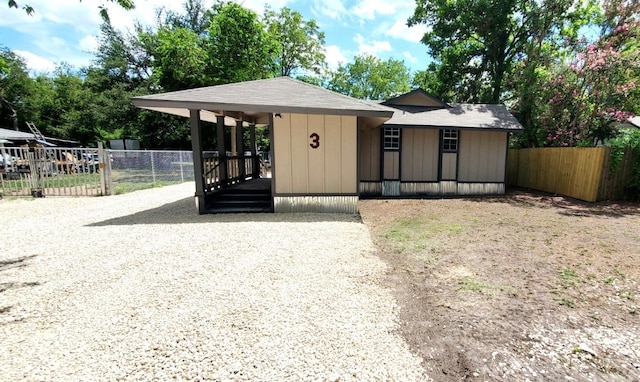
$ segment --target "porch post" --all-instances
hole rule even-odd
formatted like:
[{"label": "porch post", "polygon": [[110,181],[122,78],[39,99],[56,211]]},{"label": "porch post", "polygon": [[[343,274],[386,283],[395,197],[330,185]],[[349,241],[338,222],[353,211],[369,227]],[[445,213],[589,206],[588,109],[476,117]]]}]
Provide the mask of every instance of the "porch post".
[{"label": "porch post", "polygon": [[260,162],[257,154],[255,124],[251,123],[249,127],[250,129],[250,148],[252,160],[252,167],[253,171],[252,174],[252,178],[258,178],[260,173]]},{"label": "porch post", "polygon": [[202,143],[200,110],[190,109],[190,123],[194,169],[195,187],[196,185],[195,199],[199,214],[203,214],[206,212],[204,188],[204,173],[203,164]]},{"label": "porch post", "polygon": [[219,169],[220,178],[219,181],[220,185],[224,185],[227,184],[227,163],[225,143],[224,124],[225,116],[217,116],[217,128],[216,126],[217,134],[218,151]]},{"label": "porch post", "polygon": [[243,137],[243,121],[244,120],[240,119],[236,121],[236,128],[235,130],[236,134],[235,139],[238,159],[239,175],[242,181],[244,180],[246,171],[245,164],[244,154]]}]

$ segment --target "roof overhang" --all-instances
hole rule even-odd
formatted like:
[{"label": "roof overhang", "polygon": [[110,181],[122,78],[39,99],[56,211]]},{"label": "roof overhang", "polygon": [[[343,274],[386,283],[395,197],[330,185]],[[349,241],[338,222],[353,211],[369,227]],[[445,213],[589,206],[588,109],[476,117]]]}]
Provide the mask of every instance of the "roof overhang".
[{"label": "roof overhang", "polygon": [[201,119],[210,122],[215,122],[218,115],[230,116],[237,119],[241,118],[245,121],[256,123],[269,123],[264,118],[270,114],[277,113],[318,114],[333,115],[346,115],[368,117],[391,118],[394,112],[390,110],[377,111],[367,110],[327,108],[304,107],[281,105],[265,105],[247,104],[227,103],[195,102],[175,100],[161,100],[155,99],[133,98],[132,101],[135,106],[141,108],[185,117],[189,117],[191,110],[201,110]]},{"label": "roof overhang", "polygon": [[215,122],[217,117],[221,115],[256,124],[268,124],[271,115],[278,113],[318,114],[369,117],[388,119],[393,116],[394,110],[382,105],[376,105],[337,93],[286,77],[227,84],[137,97],[131,99],[136,107],[185,117],[189,117],[191,110],[200,110],[200,120]]}]

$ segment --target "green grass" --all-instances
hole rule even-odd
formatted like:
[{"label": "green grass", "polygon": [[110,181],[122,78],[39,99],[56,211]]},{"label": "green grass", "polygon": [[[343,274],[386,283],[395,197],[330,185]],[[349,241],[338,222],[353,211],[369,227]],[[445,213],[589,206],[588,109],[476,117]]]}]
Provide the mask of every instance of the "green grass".
[{"label": "green grass", "polygon": [[487,296],[492,297],[494,291],[503,291],[513,289],[512,287],[500,285],[494,285],[486,283],[476,280],[469,276],[465,276],[459,281],[460,289],[463,290],[473,292],[478,292]]},{"label": "green grass", "polygon": [[440,223],[436,221],[426,221],[421,218],[398,218],[384,234],[385,238],[391,240],[395,249],[399,252],[409,251],[414,252],[423,250],[428,247],[428,240],[433,238],[438,235],[454,236],[460,234],[464,228],[461,225],[453,223]]},{"label": "green grass", "polygon": [[568,268],[561,271],[560,270],[560,274],[561,284],[566,288],[578,285],[582,283],[582,280],[581,280],[576,272]]},{"label": "green grass", "polygon": [[563,298],[562,298],[560,302],[560,305],[569,307],[570,308],[574,308],[575,306],[575,302],[571,300]]},{"label": "green grass", "polygon": [[164,182],[156,182],[154,186],[154,182],[119,182],[114,185],[114,194],[118,195],[120,194],[132,192],[145,189],[158,188],[169,185],[183,183],[179,181],[171,182],[162,181]]}]

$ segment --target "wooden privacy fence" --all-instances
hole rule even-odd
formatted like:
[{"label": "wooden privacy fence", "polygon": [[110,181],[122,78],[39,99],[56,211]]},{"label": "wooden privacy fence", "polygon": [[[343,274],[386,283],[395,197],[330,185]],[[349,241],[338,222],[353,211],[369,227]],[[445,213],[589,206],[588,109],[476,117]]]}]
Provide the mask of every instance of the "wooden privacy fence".
[{"label": "wooden privacy fence", "polygon": [[513,149],[509,150],[508,175],[508,185],[513,186],[528,188],[567,196],[586,201],[593,202],[601,200],[624,199],[624,184],[631,175],[632,161],[632,154],[628,153],[623,157],[622,162],[615,173],[610,172],[610,147],[577,148],[571,147],[565,148],[541,148]]}]

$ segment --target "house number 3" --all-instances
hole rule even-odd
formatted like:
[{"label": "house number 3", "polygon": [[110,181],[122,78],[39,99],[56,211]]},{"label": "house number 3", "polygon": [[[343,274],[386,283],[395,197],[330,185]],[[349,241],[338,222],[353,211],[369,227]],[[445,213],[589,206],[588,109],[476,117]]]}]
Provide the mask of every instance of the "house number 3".
[{"label": "house number 3", "polygon": [[312,133],[309,137],[311,140],[310,147],[314,149],[317,149],[320,145],[320,136],[316,133]]}]

